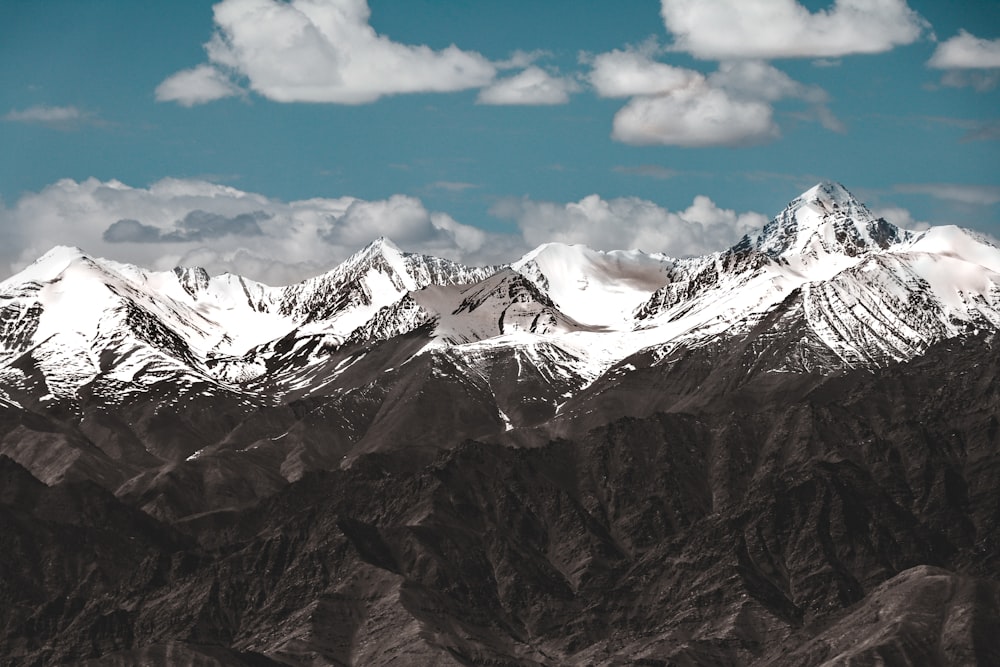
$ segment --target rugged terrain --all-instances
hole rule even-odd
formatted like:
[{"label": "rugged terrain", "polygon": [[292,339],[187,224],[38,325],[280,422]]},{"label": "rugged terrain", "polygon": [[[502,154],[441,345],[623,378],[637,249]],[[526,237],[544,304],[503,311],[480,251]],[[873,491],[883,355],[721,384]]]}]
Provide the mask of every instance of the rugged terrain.
[{"label": "rugged terrain", "polygon": [[873,216],[839,185],[824,183],[803,194],[758,233],[715,255],[684,259],[547,244],[509,266],[477,268],[405,253],[381,239],[326,275],[282,289],[189,268],[161,274],[58,248],[0,286],[0,590],[0,644],[4,663],[187,664],[779,664],[994,664],[1000,661],[1000,405],[996,332],[1000,325],[1000,249],[957,227],[909,233]]}]

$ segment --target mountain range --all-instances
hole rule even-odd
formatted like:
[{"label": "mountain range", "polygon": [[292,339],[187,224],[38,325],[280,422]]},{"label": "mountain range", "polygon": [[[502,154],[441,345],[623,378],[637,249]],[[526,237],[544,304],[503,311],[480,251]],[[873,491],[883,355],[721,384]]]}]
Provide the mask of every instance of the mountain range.
[{"label": "mountain range", "polygon": [[58,246],[0,285],[0,513],[4,521],[0,589],[13,603],[0,619],[4,659],[14,664],[174,662],[200,664],[985,664],[1000,660],[1000,641],[987,630],[1000,622],[1000,474],[996,334],[1000,326],[1000,249],[977,233],[951,226],[909,232],[875,216],[840,184],[823,182],[793,200],[763,228],[711,255],[686,258],[549,243],[508,265],[480,267],[405,252],[382,237],[323,275],[283,288],[192,267],[156,272]]}]

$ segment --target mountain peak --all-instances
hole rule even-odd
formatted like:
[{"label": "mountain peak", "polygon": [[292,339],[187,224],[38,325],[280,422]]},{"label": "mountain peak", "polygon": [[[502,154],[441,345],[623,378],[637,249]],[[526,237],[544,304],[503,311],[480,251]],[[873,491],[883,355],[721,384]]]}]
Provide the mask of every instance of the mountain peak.
[{"label": "mountain peak", "polygon": [[907,238],[908,234],[882,219],[877,218],[841,184],[833,181],[823,181],[814,186],[789,203],[784,210],[757,233],[748,239],[756,249],[773,257],[796,257],[809,264],[824,255],[858,256],[867,252],[886,248]]},{"label": "mountain peak", "polygon": [[44,267],[53,267],[57,266],[61,267],[60,271],[70,264],[83,260],[91,260],[93,259],[77,246],[56,245],[37,259],[31,266]]},{"label": "mountain peak", "polygon": [[821,181],[811,188],[802,193],[796,200],[811,203],[821,204],[826,207],[850,205],[859,205],[859,203],[853,195],[840,183],[833,181]]},{"label": "mountain peak", "polygon": [[382,252],[389,251],[393,251],[397,253],[402,253],[402,250],[390,239],[384,236],[380,236],[367,246],[363,251],[369,251],[373,252],[377,251]]},{"label": "mountain peak", "polygon": [[28,281],[45,282],[53,280],[69,267],[75,263],[94,260],[78,247],[72,246],[57,245],[45,253],[20,272],[4,281],[4,283],[15,282],[19,283]]}]

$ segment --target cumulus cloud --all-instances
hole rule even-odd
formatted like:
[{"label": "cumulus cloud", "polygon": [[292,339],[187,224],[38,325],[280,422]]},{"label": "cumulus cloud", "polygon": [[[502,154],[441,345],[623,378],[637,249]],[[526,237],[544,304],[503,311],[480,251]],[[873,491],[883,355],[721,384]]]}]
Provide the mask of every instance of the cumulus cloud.
[{"label": "cumulus cloud", "polygon": [[164,80],[155,90],[156,101],[173,101],[188,107],[242,94],[244,91],[214,66],[202,64],[196,67],[178,72]]},{"label": "cumulus cloud", "polygon": [[424,45],[401,44],[375,32],[370,23],[370,10],[366,0],[223,0],[212,8],[216,31],[205,47],[210,63],[169,76],[157,90],[158,99],[168,99],[191,105],[237,93],[231,77],[245,78],[252,90],[272,100],[283,102],[323,102],[345,104],[366,104],[386,95],[422,92],[444,92],[483,87],[493,81],[497,67],[478,53],[461,50],[453,45],[438,51]]},{"label": "cumulus cloud", "polygon": [[498,80],[491,85],[481,90],[476,103],[490,105],[558,105],[568,103],[571,93],[579,91],[579,85],[571,78],[555,76],[536,66],[531,66],[516,75]]},{"label": "cumulus cloud", "polygon": [[726,62],[720,63],[717,71],[709,75],[708,80],[711,85],[722,88],[739,97],[769,101],[776,101],[787,98],[800,99],[811,103],[820,104],[826,103],[829,97],[825,90],[817,86],[808,86],[792,79],[787,74],[764,62],[751,60]]},{"label": "cumulus cloud", "polygon": [[661,0],[661,13],[666,27],[675,37],[673,48],[703,59],[721,60],[749,58],[760,59],[789,58],[833,58],[846,55],[879,53],[916,41],[929,26],[921,16],[909,8],[905,0],[835,0],[831,8],[812,13],[796,0]]},{"label": "cumulus cloud", "polygon": [[284,202],[234,188],[199,180],[165,179],[142,189],[114,181],[64,179],[34,193],[25,194],[9,208],[0,208],[0,228],[8,233],[0,250],[0,258],[12,271],[22,268],[56,244],[77,245],[92,254],[163,270],[179,265],[202,265],[212,273],[230,271],[272,284],[285,284],[324,272],[379,236],[388,236],[406,249],[476,263],[504,262],[526,251],[521,237],[494,234],[459,223],[445,214],[427,210],[418,199],[399,195],[380,201],[365,201],[349,197],[323,198]]},{"label": "cumulus cloud", "polygon": [[694,85],[704,80],[703,75],[693,70],[672,66],[652,59],[656,49],[655,45],[650,44],[634,49],[615,50],[588,58],[591,68],[587,79],[599,96],[609,98],[619,98],[665,94]]},{"label": "cumulus cloud", "polygon": [[828,106],[829,94],[819,86],[802,84],[771,65],[762,61],[746,60],[720,63],[718,70],[707,77],[709,84],[727,91],[732,96],[743,99],[764,101],[771,103],[786,99],[798,99],[811,105],[809,111],[797,114],[798,117],[819,122],[825,129],[840,133],[847,131],[845,127]]},{"label": "cumulus cloud", "polygon": [[1000,39],[987,40],[976,37],[963,29],[955,36],[943,42],[939,43],[928,62],[928,66],[937,69],[979,69],[1000,68]]},{"label": "cumulus cloud", "polygon": [[535,201],[528,199],[503,201],[494,206],[492,214],[516,222],[526,243],[533,247],[545,242],[581,243],[599,249],[625,248],[664,253],[673,256],[698,255],[726,248],[738,241],[744,234],[765,224],[768,218],[756,213],[742,213],[720,208],[708,197],[698,195],[687,209],[677,212],[670,211],[652,202],[632,197],[606,200],[591,194],[577,202],[565,204]]},{"label": "cumulus cloud", "polygon": [[976,37],[965,30],[960,30],[957,35],[939,44],[927,63],[928,67],[945,70],[941,77],[940,84],[947,87],[960,88],[968,87],[980,92],[984,92],[995,89],[1000,82],[1000,39],[987,40]]},{"label": "cumulus cloud", "polygon": [[773,108],[761,101],[735,99],[722,89],[714,88],[702,82],[697,85],[675,91],[665,95],[636,97],[617,112],[613,120],[612,138],[633,145],[671,145],[687,147],[724,146],[742,146],[763,143],[779,136],[780,132],[773,119]]},{"label": "cumulus cloud", "polygon": [[824,89],[799,83],[773,66],[760,61],[738,61],[721,63],[716,71],[706,76],[698,71],[673,66],[654,60],[658,48],[653,44],[613,51],[586,58],[591,67],[587,79],[601,97],[631,97],[630,101],[614,116],[612,138],[635,145],[672,145],[690,147],[721,146],[744,146],[764,143],[780,136],[772,105],[782,99],[798,99],[812,105],[807,117],[817,120],[830,130],[843,131],[843,126],[827,106],[828,96]]}]

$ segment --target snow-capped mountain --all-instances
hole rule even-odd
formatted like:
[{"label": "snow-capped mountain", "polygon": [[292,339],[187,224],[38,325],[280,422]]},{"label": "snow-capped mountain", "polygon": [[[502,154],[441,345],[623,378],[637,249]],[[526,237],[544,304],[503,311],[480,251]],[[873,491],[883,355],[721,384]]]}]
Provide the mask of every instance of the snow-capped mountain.
[{"label": "snow-capped mountain", "polygon": [[[58,247],[0,285],[0,369],[5,401],[78,400],[98,386],[114,386],[117,400],[162,383],[177,383],[279,401],[316,394],[328,395],[378,383],[418,357],[446,352],[470,373],[493,367],[500,357],[532,359],[560,366],[537,373],[572,380],[553,384],[550,411],[604,373],[637,355],[660,364],[678,349],[696,348],[751,336],[785,341],[759,370],[835,373],[847,368],[877,366],[914,357],[934,342],[968,332],[1000,328],[1000,250],[976,235],[951,226],[910,233],[875,217],[840,184],[821,183],[790,202],[772,221],[731,248],[707,256],[677,259],[635,251],[597,251],[581,246],[545,244],[505,267],[469,267],[447,260],[407,253],[381,238],[328,272],[290,287],[271,287],[234,275],[211,276],[197,267],[158,272],[91,257],[76,249]],[[388,344],[408,351],[380,368],[371,358],[359,364],[367,349]],[[510,381],[499,376],[486,382],[493,394],[506,393],[494,383]]]},{"label": "snow-capped mountain", "polygon": [[190,267],[158,272],[88,256],[76,248],[56,248],[0,286],[0,506],[4,657],[14,664],[189,664],[627,664],[805,665],[822,663],[995,664],[1000,542],[996,529],[999,485],[1000,248],[956,226],[908,232],[877,218],[838,184],[823,183],[792,201],[775,219],[727,250],[686,258],[547,243],[507,266],[477,268],[404,252],[382,238],[319,277],[282,288]]},{"label": "snow-capped mountain", "polygon": [[[974,234],[955,227],[941,227],[918,233],[901,230],[882,219],[877,219],[839,184],[821,183],[798,197],[760,231],[720,254],[680,261],[665,284],[636,313],[665,347],[705,344],[723,337],[746,335],[768,315],[780,315],[778,331],[803,331],[800,340],[790,342],[789,366],[780,363],[777,369],[834,371],[840,368],[882,364],[909,359],[934,342],[971,330],[997,327],[1000,250]],[[825,360],[821,366],[795,364],[803,348],[812,348],[812,357]]]},{"label": "snow-capped mountain", "polygon": [[24,354],[41,369],[52,396],[68,399],[98,376],[115,378],[137,386],[147,386],[159,380],[186,375],[238,391],[240,382],[265,372],[267,360],[280,340],[322,340],[335,347],[382,308],[433,282],[442,285],[473,281],[494,273],[492,268],[468,268],[447,260],[404,253],[386,239],[379,239],[328,273],[292,286],[275,288],[232,274],[211,277],[201,268],[180,268],[164,272],[151,272],[135,266],[90,257],[77,248],[57,247],[0,286],[0,364],[9,367]]}]

